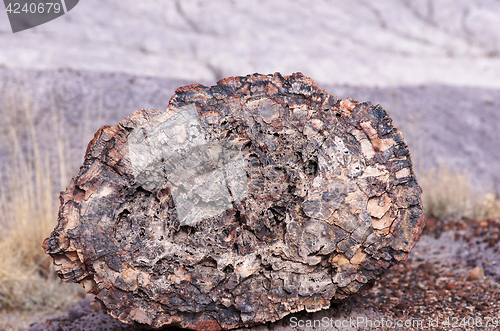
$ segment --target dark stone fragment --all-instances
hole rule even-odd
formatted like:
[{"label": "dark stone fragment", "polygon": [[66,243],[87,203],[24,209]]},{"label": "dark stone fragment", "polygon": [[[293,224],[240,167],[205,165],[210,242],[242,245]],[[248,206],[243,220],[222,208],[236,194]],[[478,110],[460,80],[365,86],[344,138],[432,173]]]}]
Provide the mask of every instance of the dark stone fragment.
[{"label": "dark stone fragment", "polygon": [[230,329],[275,321],[293,312],[304,310],[312,312],[330,307],[331,302],[345,299],[373,283],[389,266],[404,260],[419,238],[424,224],[419,187],[416,181],[406,143],[383,107],[348,99],[342,100],[318,88],[312,80],[298,73],[290,76],[257,74],[223,79],[212,87],[193,85],[179,88],[165,111],[140,109],[115,126],[101,128],[89,144],[83,165],[62,195],[58,226],[42,246],[54,259],[55,268],[64,282],[79,282],[100,301],[108,313],[126,323],[139,323],[153,327],[176,326],[198,330]]}]

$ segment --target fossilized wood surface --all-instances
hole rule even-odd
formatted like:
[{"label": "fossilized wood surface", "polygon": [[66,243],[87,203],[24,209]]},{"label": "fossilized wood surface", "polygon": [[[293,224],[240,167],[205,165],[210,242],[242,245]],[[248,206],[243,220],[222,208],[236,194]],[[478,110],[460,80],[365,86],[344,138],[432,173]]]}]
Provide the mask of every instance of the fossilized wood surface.
[{"label": "fossilized wood surface", "polygon": [[425,223],[420,198],[421,191],[416,181],[406,143],[382,106],[340,99],[318,88],[312,80],[299,74],[284,77],[276,74],[226,78],[213,87],[195,85],[179,88],[165,111],[141,109],[114,126],[101,128],[89,144],[83,166],[62,194],[58,226],[44,244],[45,251],[53,257],[56,268],[63,282],[80,282],[88,292],[93,292],[110,313],[124,322],[137,322],[153,326],[174,325],[201,330],[228,329],[273,321],[299,310],[315,311],[329,307],[331,302],[345,299],[373,281],[392,265],[405,259],[419,237]]}]

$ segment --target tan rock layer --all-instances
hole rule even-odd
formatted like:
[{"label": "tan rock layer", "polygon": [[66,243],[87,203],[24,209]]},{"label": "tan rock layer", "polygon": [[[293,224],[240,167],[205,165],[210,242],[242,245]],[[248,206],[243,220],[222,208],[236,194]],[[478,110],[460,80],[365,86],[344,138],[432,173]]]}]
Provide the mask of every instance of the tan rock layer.
[{"label": "tan rock layer", "polygon": [[101,128],[89,144],[83,166],[62,194],[58,225],[42,247],[53,257],[55,267],[63,281],[80,283],[104,305],[110,314],[127,323],[137,322],[155,327],[174,325],[200,330],[229,329],[274,321],[299,310],[315,311],[328,308],[331,302],[345,299],[371,283],[392,265],[405,259],[419,238],[424,224],[420,194],[405,141],[382,107],[347,99],[341,100],[318,88],[314,82],[299,73],[284,77],[279,74],[225,78],[212,87],[196,85],[179,88],[165,111],[141,109],[114,126]]}]

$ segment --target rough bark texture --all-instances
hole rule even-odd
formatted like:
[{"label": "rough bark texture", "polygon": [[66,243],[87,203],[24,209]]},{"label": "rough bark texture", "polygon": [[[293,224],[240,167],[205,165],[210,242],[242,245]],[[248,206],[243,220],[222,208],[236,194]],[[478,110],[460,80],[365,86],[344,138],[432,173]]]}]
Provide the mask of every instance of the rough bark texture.
[{"label": "rough bark texture", "polygon": [[419,238],[424,224],[419,188],[413,171],[407,146],[401,134],[381,106],[339,99],[318,88],[312,80],[300,75],[255,75],[223,79],[214,87],[195,85],[179,88],[165,111],[141,109],[114,126],[101,128],[89,144],[83,166],[62,194],[58,226],[44,244],[45,251],[53,257],[56,269],[63,281],[80,283],[100,301],[110,314],[127,323],[137,322],[155,327],[174,325],[200,330],[228,329],[274,321],[299,310],[315,311],[329,307],[332,302],[344,299],[371,283],[393,264],[404,260]]}]

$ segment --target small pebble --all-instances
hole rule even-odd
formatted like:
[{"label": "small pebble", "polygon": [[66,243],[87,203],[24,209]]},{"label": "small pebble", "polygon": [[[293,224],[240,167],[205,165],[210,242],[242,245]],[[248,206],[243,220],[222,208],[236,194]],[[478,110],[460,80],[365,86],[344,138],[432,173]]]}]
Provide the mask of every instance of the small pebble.
[{"label": "small pebble", "polygon": [[483,268],[479,267],[475,267],[471,272],[467,280],[471,280],[469,281],[476,280],[483,280],[485,276],[484,277],[484,272]]},{"label": "small pebble", "polygon": [[482,227],[488,227],[488,222],[486,221],[482,221],[478,224]]},{"label": "small pebble", "polygon": [[408,309],[408,305],[404,303],[400,303],[394,307],[399,310],[404,310]]},{"label": "small pebble", "polygon": [[463,300],[469,303],[473,303],[474,301],[475,300],[471,297],[466,295],[462,297]]},{"label": "small pebble", "polygon": [[90,309],[94,312],[99,312],[102,308],[101,304],[96,300],[95,299],[91,299],[89,305],[90,305]]},{"label": "small pebble", "polygon": [[486,306],[482,304],[478,304],[480,305],[476,305],[475,308],[476,310],[481,311],[485,311],[487,310],[487,306]]},{"label": "small pebble", "polygon": [[454,289],[455,287],[452,283],[448,283],[445,287],[446,290],[450,290],[450,291]]}]

